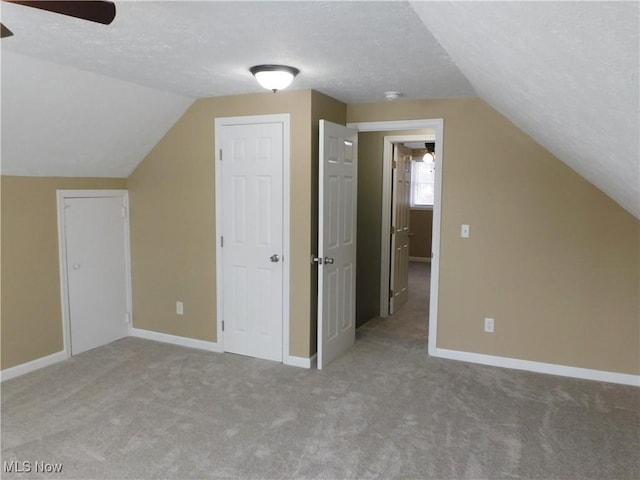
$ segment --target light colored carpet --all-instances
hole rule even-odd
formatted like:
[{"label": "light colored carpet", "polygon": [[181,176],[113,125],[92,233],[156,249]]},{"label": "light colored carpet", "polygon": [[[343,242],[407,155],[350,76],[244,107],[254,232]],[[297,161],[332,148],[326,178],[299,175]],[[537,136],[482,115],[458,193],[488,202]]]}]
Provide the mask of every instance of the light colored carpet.
[{"label": "light colored carpet", "polygon": [[563,378],[429,358],[425,353],[427,323],[419,312],[429,300],[415,297],[395,318],[374,320],[359,329],[355,347],[325,370],[307,370],[229,354],[214,354],[130,337],[2,384],[2,461],[63,463],[62,474],[3,474],[2,478],[240,478],[269,479],[462,478],[617,479],[640,478],[640,393],[637,388]]}]

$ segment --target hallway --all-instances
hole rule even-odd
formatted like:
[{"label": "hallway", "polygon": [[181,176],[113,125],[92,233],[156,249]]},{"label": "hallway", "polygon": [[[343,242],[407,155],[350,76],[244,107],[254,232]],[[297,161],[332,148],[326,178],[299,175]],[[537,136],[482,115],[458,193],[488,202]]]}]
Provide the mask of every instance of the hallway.
[{"label": "hallway", "polygon": [[426,350],[428,334],[428,316],[430,283],[431,263],[409,262],[409,297],[407,303],[395,315],[385,318],[375,317],[360,327],[356,332],[356,340],[374,335],[385,337],[389,341],[399,340],[409,343],[414,346],[422,344]]}]

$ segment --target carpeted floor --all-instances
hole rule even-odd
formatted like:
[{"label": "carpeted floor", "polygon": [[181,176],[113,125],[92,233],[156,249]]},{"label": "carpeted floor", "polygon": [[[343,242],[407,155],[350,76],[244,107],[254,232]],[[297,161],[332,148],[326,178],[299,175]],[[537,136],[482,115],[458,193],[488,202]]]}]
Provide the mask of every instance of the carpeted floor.
[{"label": "carpeted floor", "polygon": [[[356,345],[344,356],[322,371],[301,369],[230,354],[216,354],[132,338],[128,338],[2,384],[2,470],[31,461],[32,474],[3,473],[1,478],[151,478],[356,479],[361,478],[460,479],[464,478],[613,479],[640,479],[640,391],[636,388],[529,373],[430,358],[426,352],[426,296],[414,291],[408,304],[395,318],[373,320],[358,330]],[[36,462],[62,463],[61,474],[35,473]]]}]

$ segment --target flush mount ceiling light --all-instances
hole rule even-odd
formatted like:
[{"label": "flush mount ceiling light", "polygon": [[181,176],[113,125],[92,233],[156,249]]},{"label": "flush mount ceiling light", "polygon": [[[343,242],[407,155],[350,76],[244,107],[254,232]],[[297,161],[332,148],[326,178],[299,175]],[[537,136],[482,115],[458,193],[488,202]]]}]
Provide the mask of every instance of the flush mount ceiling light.
[{"label": "flush mount ceiling light", "polygon": [[426,152],[422,158],[423,163],[424,162],[434,162],[435,160],[435,154],[432,152]]},{"label": "flush mount ceiling light", "polygon": [[435,162],[435,142],[425,142],[425,149],[420,151],[425,153],[421,156],[417,156],[413,157],[414,161],[419,163],[424,162]]},{"label": "flush mount ceiling light", "polygon": [[250,68],[250,72],[254,75],[259,84],[263,87],[274,92],[274,93],[289,86],[295,76],[299,73],[299,69],[289,66],[267,64],[269,65],[259,65]]},{"label": "flush mount ceiling light", "polygon": [[388,91],[384,93],[386,99],[389,101],[397,100],[401,95],[401,93],[396,91]]},{"label": "flush mount ceiling light", "polygon": [[423,161],[426,162],[434,162],[435,160],[435,143],[429,143],[428,141],[425,145],[426,152],[423,157]]}]

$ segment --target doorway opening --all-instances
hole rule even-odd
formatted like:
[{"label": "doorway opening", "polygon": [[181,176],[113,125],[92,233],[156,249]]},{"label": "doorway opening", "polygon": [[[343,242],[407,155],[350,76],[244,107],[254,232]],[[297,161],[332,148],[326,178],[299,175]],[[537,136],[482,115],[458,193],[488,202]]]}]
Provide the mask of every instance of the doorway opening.
[{"label": "doorway opening", "polygon": [[[391,151],[387,148],[383,154],[391,156],[391,169],[389,261],[381,264],[381,268],[388,271],[386,281],[381,274],[381,281],[388,282],[388,293],[386,308],[383,304],[386,298],[381,294],[380,316],[396,315],[407,303],[411,295],[414,301],[417,294],[422,294],[428,299],[428,281],[422,286],[414,280],[410,282],[408,277],[425,270],[424,266],[409,266],[412,261],[431,261],[431,242],[435,163],[432,154],[426,154],[424,146],[434,145],[435,132],[428,130],[423,134],[391,136],[384,136],[384,142],[391,144]],[[427,316],[427,309],[425,305],[423,317]],[[426,178],[431,171],[431,182]],[[384,292],[382,282],[380,292]],[[424,286],[424,292],[419,291]]]},{"label": "doorway opening", "polygon": [[[363,181],[358,184],[366,186],[366,182],[378,182],[377,186],[368,192],[366,187],[359,197],[358,231],[359,239],[364,236],[371,245],[358,246],[358,275],[364,274],[364,280],[358,287],[358,295],[370,304],[363,307],[368,309],[369,318],[383,319],[389,316],[389,301],[391,270],[393,167],[393,144],[401,143],[430,141],[433,145],[436,161],[432,229],[431,264],[417,265],[417,270],[428,270],[429,289],[428,329],[428,352],[434,352],[437,342],[437,329],[441,202],[443,153],[442,143],[444,127],[442,119],[419,120],[354,123],[348,125],[358,129],[361,136],[361,146],[366,142],[366,135],[378,135],[373,143],[383,141],[383,154],[381,160],[377,149],[376,158],[366,159],[372,152],[365,151],[361,153]],[[378,305],[373,309],[370,300],[374,295]],[[379,202],[379,206],[374,207],[371,212],[366,211],[368,205],[374,205]],[[369,178],[371,171],[375,172],[374,178]],[[374,276],[378,285],[372,285]],[[359,211],[363,203],[365,211]],[[371,235],[379,238],[366,238]],[[376,258],[372,249],[377,251]],[[366,318],[359,326],[367,322]]]}]

